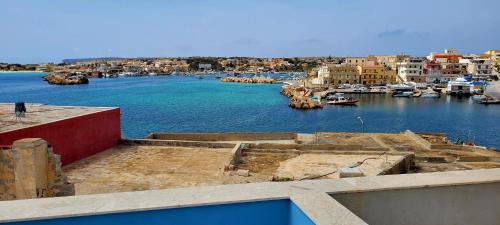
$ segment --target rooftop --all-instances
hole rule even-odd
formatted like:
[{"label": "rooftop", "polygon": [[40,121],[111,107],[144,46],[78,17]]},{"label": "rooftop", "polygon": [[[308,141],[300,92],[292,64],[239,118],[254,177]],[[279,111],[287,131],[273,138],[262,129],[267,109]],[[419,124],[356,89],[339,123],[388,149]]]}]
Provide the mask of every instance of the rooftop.
[{"label": "rooftop", "polygon": [[500,152],[478,148],[455,145],[448,142],[445,136],[438,134],[418,134],[409,131],[401,133],[344,133],[322,132],[314,134],[276,133],[154,133],[144,139],[122,140],[120,145],[62,168],[70,183],[75,183],[76,195],[199,186],[311,179],[339,179],[343,168],[356,168],[361,174],[356,176],[375,176],[387,174],[416,173],[493,168],[500,168]]},{"label": "rooftop", "polygon": [[107,110],[115,108],[103,107],[91,107],[69,106],[52,106],[40,104],[26,104],[26,109],[27,111],[24,117],[16,119],[14,109],[14,104],[0,103],[0,132],[3,132],[25,128],[53,122],[70,118],[84,115]]}]

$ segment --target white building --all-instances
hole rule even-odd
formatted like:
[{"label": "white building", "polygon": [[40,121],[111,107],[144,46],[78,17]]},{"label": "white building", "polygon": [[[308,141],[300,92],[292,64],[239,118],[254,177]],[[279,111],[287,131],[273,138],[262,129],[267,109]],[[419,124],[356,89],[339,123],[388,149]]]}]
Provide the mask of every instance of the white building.
[{"label": "white building", "polygon": [[398,78],[402,83],[407,82],[411,82],[422,83],[426,82],[426,77],[423,71],[424,63],[424,59],[416,58],[409,58],[411,59],[407,59],[402,62],[397,63],[398,67]]},{"label": "white building", "polygon": [[328,79],[330,71],[329,72],[328,66],[324,65],[322,66],[320,66],[317,73],[317,78],[313,78],[311,81],[312,84],[315,85],[327,84],[328,83]]},{"label": "white building", "polygon": [[471,74],[473,77],[473,79],[483,80],[487,80],[492,74],[493,73],[491,59],[487,58],[483,58],[475,57],[473,58],[468,58],[460,59],[459,63],[466,64],[467,66],[467,72]]}]

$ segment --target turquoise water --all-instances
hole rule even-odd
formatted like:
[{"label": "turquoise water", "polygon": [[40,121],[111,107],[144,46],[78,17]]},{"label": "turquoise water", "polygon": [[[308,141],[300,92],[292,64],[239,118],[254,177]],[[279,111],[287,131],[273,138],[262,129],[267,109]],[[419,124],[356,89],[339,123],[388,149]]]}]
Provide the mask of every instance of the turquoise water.
[{"label": "turquoise water", "polygon": [[56,219],[40,220],[12,223],[10,224],[25,225],[54,225],[73,224],[78,225],[89,224],[87,225],[114,224],[141,225],[143,224],[154,225],[172,224],[171,225],[275,225],[314,225],[313,221],[304,214],[294,203],[289,200],[273,200],[269,201],[253,202],[227,204],[180,208],[130,212],[88,216],[73,217]]},{"label": "turquoise water", "polygon": [[332,131],[358,132],[362,130],[357,116],[363,117],[366,132],[399,132],[408,129],[420,132],[444,132],[453,140],[460,138],[469,138],[478,144],[500,148],[500,105],[477,105],[469,98],[459,98],[444,96],[438,99],[412,98],[395,98],[385,95],[356,95],[360,102],[358,107],[327,106],[322,109],[304,111],[291,109],[287,105],[287,98],[279,93],[281,85],[222,83],[213,78],[198,79],[194,77],[179,77],[173,76],[106,79],[91,79],[90,85],[68,86],[52,86],[41,80],[41,73],[0,74],[0,102],[11,102],[20,101],[62,105],[101,106],[116,106],[122,109],[122,130],[125,137],[136,138],[143,137],[151,132],[169,131],[174,132],[257,131],[288,131],[299,132]]}]

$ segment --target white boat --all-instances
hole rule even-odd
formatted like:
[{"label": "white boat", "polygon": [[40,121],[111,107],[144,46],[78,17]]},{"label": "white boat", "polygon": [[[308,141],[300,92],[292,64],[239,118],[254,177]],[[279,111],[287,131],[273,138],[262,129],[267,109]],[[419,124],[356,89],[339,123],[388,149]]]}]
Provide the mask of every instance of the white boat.
[{"label": "white boat", "polygon": [[421,96],[419,97],[426,98],[439,98],[440,96],[438,92],[422,92]]},{"label": "white boat", "polygon": [[447,93],[453,95],[458,95],[460,96],[465,95],[467,96],[472,94],[474,90],[474,88],[472,84],[464,79],[465,78],[458,78],[454,81],[452,81],[448,82],[447,89]]},{"label": "white boat", "polygon": [[414,93],[410,91],[405,91],[403,92],[393,92],[392,96],[395,97],[413,97]]},{"label": "white boat", "polygon": [[337,105],[356,105],[358,102],[358,100],[354,99],[347,98],[341,97],[338,98],[338,99],[330,101],[328,101],[328,104]]}]

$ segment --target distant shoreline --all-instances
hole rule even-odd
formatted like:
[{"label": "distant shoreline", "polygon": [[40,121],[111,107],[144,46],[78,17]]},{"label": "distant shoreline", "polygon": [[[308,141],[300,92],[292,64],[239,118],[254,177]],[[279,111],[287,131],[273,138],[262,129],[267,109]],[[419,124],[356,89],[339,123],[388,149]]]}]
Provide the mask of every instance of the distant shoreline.
[{"label": "distant shoreline", "polygon": [[0,71],[0,73],[45,73],[42,71]]}]

